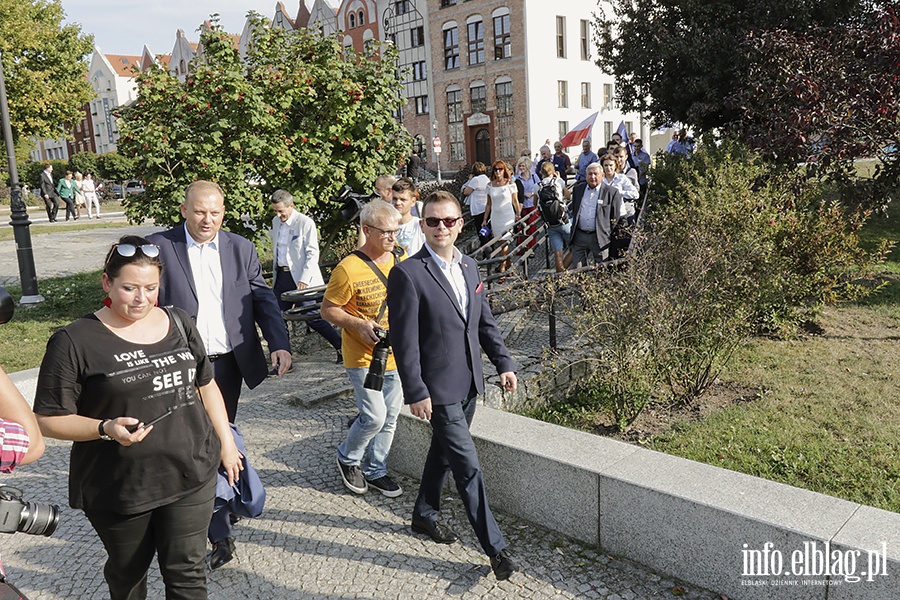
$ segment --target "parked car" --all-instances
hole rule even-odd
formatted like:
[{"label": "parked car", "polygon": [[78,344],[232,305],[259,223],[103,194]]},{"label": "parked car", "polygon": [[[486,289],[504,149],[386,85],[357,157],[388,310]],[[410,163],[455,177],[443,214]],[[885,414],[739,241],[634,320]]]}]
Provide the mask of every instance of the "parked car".
[{"label": "parked car", "polygon": [[126,183],[125,188],[125,194],[137,194],[142,193],[146,190],[142,182],[137,180],[131,180]]}]

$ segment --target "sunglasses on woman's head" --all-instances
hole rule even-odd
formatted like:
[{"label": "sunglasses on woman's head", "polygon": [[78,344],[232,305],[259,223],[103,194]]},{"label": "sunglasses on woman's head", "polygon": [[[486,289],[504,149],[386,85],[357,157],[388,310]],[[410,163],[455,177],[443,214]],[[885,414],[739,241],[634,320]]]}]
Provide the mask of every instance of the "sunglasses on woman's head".
[{"label": "sunglasses on woman's head", "polygon": [[135,255],[138,249],[148,258],[153,258],[159,256],[160,251],[158,246],[151,244],[145,244],[138,246],[130,244],[117,244],[115,247],[116,251],[120,256],[127,257],[131,257]]}]

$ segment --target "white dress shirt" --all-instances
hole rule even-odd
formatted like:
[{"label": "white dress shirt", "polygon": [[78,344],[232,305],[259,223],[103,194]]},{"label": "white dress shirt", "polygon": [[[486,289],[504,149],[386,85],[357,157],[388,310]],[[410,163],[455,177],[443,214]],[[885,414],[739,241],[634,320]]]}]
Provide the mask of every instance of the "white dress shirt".
[{"label": "white dress shirt", "polygon": [[202,245],[194,240],[185,226],[185,232],[188,256],[198,297],[198,309],[196,326],[204,342],[208,354],[223,354],[233,350],[228,341],[224,319],[223,290],[223,279],[221,261],[219,251],[219,233],[210,241]]},{"label": "white dress shirt", "polygon": [[462,254],[460,250],[454,246],[453,249],[453,257],[449,263],[435,253],[435,252],[427,243],[425,246],[453,290],[458,304],[461,310],[463,315],[467,316],[467,310],[468,298],[466,282],[463,274],[461,262]]}]

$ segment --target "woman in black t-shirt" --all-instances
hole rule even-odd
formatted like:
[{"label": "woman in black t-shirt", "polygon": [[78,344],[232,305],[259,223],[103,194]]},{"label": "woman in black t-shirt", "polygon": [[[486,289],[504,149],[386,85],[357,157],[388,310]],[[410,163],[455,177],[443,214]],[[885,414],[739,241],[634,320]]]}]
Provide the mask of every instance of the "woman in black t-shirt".
[{"label": "woman in black t-shirt", "polygon": [[242,458],[233,441],[223,401],[197,330],[184,312],[174,308],[171,313],[156,307],[162,267],[158,248],[142,237],[125,236],[109,251],[101,281],[108,295],[104,307],[66,326],[51,337],[40,369],[34,409],[44,436],[73,441],[69,481],[70,506],[83,510],[103,542],[109,556],[104,571],[112,599],[147,597],[147,571],[156,552],[169,598],[206,599],[206,532],[213,510],[216,472],[221,462],[231,483],[239,478]]}]

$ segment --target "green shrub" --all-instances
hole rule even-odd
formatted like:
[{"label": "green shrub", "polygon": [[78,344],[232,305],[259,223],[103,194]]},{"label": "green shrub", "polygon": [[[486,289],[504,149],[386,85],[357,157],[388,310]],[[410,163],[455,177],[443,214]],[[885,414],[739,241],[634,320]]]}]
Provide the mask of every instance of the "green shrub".
[{"label": "green shrub", "polygon": [[658,176],[652,192],[656,206],[651,219],[654,234],[684,244],[685,248],[714,247],[721,256],[718,283],[721,302],[742,307],[756,331],[790,336],[801,322],[814,318],[823,305],[842,300],[855,300],[872,292],[871,287],[860,285],[859,281],[870,278],[874,267],[884,258],[887,246],[883,244],[870,253],[860,250],[858,233],[869,213],[844,208],[826,198],[825,189],[807,186],[796,173],[773,174],[756,153],[743,146],[728,142],[696,152],[692,160],[665,161],[653,172]]},{"label": "green shrub", "polygon": [[759,331],[789,336],[826,303],[862,298],[878,287],[861,283],[884,257],[884,244],[869,254],[859,247],[858,231],[868,215],[845,210],[824,200],[822,191],[795,184],[798,180],[770,173],[756,154],[743,147],[727,143],[719,147],[698,151],[691,160],[664,160],[656,171],[653,206],[644,230],[636,234],[626,268],[565,277],[561,284],[573,291],[578,302],[560,308],[575,330],[574,347],[583,349],[580,359],[592,364],[592,371],[573,396],[576,406],[592,405],[608,413],[620,431],[628,427],[650,401],[688,403],[708,389],[742,342]]}]

